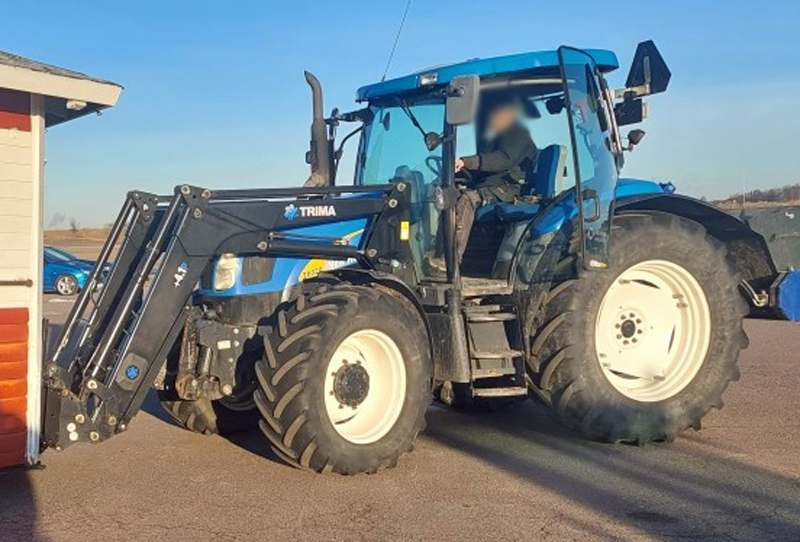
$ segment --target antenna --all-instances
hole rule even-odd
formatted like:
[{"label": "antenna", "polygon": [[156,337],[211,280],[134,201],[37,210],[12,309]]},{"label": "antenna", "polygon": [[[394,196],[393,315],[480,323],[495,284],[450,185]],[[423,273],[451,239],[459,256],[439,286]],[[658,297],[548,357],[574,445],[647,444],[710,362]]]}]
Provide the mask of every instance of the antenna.
[{"label": "antenna", "polygon": [[408,0],[403,16],[389,56],[384,73],[381,79],[381,82],[385,81],[398,44],[398,42],[402,32],[412,1],[413,0]]}]

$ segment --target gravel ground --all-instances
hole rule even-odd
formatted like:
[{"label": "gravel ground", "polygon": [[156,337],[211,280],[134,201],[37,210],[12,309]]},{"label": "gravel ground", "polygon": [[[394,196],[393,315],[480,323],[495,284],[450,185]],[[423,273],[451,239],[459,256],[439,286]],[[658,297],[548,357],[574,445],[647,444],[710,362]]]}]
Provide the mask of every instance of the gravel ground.
[{"label": "gravel ground", "polygon": [[[688,432],[673,444],[638,447],[585,442],[563,428],[532,402],[500,413],[461,413],[432,405],[429,411],[429,424],[414,453],[405,457],[397,468],[369,476],[310,475],[281,464],[269,451],[258,431],[232,440],[191,434],[167,422],[153,398],[126,433],[100,445],[77,445],[63,452],[46,451],[41,459],[45,469],[0,473],[0,541],[32,540],[53,542],[130,540],[193,541],[284,540],[581,540],[800,540],[800,422],[797,417],[799,380],[800,325],[751,320],[747,326],[752,345],[741,358],[743,378],[728,389],[725,409],[710,413],[701,432]],[[47,295],[44,312],[53,320],[63,318],[71,303]]]}]

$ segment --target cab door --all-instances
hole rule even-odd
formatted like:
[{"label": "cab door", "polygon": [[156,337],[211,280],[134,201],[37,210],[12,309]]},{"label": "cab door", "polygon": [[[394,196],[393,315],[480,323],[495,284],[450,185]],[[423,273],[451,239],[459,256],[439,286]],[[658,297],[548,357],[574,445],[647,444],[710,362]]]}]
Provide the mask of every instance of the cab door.
[{"label": "cab door", "polygon": [[565,97],[565,106],[569,123],[576,184],[576,195],[582,241],[582,265],[588,270],[605,270],[610,264],[610,234],[618,172],[612,149],[611,133],[598,84],[596,64],[589,54],[581,50],[569,47],[561,47],[558,52]]}]

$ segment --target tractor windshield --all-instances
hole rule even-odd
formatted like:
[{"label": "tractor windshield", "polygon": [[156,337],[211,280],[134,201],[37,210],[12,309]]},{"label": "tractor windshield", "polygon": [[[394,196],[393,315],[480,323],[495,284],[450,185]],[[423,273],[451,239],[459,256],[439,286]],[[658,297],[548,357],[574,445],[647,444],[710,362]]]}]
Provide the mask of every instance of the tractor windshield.
[{"label": "tractor windshield", "polygon": [[440,184],[440,175],[443,158],[443,144],[431,150],[426,143],[424,133],[442,134],[445,124],[445,108],[441,95],[435,100],[400,101],[396,99],[384,103],[372,105],[374,120],[365,128],[362,138],[355,181],[357,185],[384,184],[395,181],[405,181],[411,188],[411,246],[414,253],[418,276],[430,279],[422,263],[425,255],[441,250],[442,243],[436,239],[439,234],[439,212],[434,205],[434,188]]},{"label": "tractor windshield", "polygon": [[444,128],[444,103],[419,103],[395,102],[390,105],[379,107],[373,106],[374,121],[365,128],[357,174],[357,185],[383,184],[400,179],[428,184],[438,181],[440,165],[442,160],[442,146],[430,151],[425,142],[423,132],[441,133]]}]

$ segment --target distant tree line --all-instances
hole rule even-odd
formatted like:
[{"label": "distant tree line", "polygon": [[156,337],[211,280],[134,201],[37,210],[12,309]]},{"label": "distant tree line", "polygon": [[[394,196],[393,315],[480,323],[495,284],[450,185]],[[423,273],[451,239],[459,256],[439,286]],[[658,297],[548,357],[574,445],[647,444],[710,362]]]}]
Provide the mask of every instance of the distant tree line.
[{"label": "distant tree line", "polygon": [[747,191],[743,194],[739,193],[730,196],[723,201],[743,202],[743,200],[749,203],[756,203],[760,202],[769,203],[776,203],[795,202],[800,201],[800,183],[775,188],[763,189],[756,189]]}]

